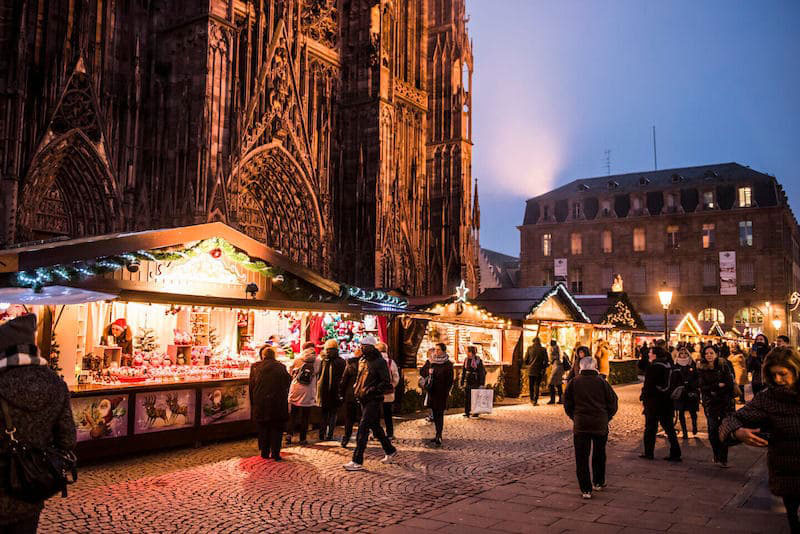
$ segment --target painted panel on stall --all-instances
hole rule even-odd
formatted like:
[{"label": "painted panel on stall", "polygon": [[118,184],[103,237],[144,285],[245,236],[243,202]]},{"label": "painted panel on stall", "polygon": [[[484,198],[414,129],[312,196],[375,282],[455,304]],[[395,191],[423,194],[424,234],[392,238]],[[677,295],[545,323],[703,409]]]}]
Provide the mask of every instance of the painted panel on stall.
[{"label": "painted panel on stall", "polygon": [[76,398],[71,399],[71,406],[74,420],[76,425],[78,442],[126,436],[128,427],[128,395],[100,396]]},{"label": "painted panel on stall", "polygon": [[202,406],[201,419],[201,425],[206,425],[236,421],[247,420],[251,418],[251,408],[249,396],[249,386],[245,384],[233,384],[206,388],[202,389],[201,402]]},{"label": "painted panel on stall", "polygon": [[141,393],[136,393],[136,416],[134,428],[134,433],[139,434],[193,427],[195,419],[195,389],[182,389],[180,390],[164,391]]}]

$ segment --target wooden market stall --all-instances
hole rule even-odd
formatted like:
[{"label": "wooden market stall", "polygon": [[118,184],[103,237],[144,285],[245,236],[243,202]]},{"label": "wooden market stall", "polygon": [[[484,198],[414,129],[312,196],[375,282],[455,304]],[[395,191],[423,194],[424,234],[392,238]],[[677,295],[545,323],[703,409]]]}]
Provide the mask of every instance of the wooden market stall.
[{"label": "wooden market stall", "polygon": [[612,359],[617,360],[636,359],[636,333],[644,331],[645,327],[643,320],[628,297],[626,293],[619,291],[611,291],[604,295],[579,295],[574,298],[576,300],[595,326],[593,333],[593,351],[598,342],[602,340],[608,342],[612,350]]},{"label": "wooden market stall", "polygon": [[281,360],[289,365],[304,341],[336,338],[345,357],[366,333],[386,340],[388,317],[406,311],[407,301],[401,297],[334,283],[221,222],[186,227],[76,239],[0,251],[0,301],[8,304],[0,319],[29,311],[37,314],[40,323],[39,348],[59,368],[72,394],[72,408],[78,430],[78,454],[83,460],[251,434],[248,380],[250,364],[258,358],[258,347],[268,343],[275,347]]}]

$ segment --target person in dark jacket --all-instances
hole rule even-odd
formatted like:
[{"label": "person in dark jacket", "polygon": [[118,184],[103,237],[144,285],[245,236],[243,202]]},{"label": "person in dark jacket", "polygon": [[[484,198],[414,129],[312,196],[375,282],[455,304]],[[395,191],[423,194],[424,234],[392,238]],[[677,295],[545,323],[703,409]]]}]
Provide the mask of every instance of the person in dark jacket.
[{"label": "person in dark jacket", "polygon": [[317,401],[321,409],[321,418],[319,436],[320,441],[332,441],[339,408],[341,406],[340,385],[346,364],[343,358],[339,354],[339,345],[335,339],[328,339],[324,345],[324,352],[321,359],[320,373],[317,383]]},{"label": "person in dark jacket", "polygon": [[[0,399],[7,407],[12,425],[16,428],[15,438],[40,448],[52,446],[64,451],[74,452],[77,440],[75,424],[71,408],[69,391],[64,381],[49,368],[47,359],[39,356],[35,343],[36,327],[36,315],[28,314],[0,324]],[[4,484],[0,484],[0,532],[21,533],[36,533],[40,515],[44,505],[43,501],[33,503],[17,499],[5,489]],[[0,480],[5,480],[5,474],[0,466]],[[5,427],[1,414],[0,426]]]},{"label": "person in dark jacket", "polygon": [[767,337],[763,334],[758,334],[755,339],[750,351],[750,355],[747,359],[747,369],[752,375],[751,383],[752,391],[754,396],[764,388],[762,376],[762,368],[765,359],[770,350],[770,346]]},{"label": "person in dark jacket", "polygon": [[709,345],[703,349],[703,356],[697,367],[699,376],[699,387],[701,394],[701,398],[707,422],[709,438],[713,453],[713,462],[721,467],[727,467],[728,451],[728,446],[719,439],[719,428],[722,421],[725,417],[734,411],[734,398],[733,375],[726,361],[718,355],[715,346]]},{"label": "person in dark jacket", "polygon": [[[618,397],[606,380],[599,376],[595,359],[590,356],[579,360],[579,374],[572,380],[568,382],[564,396],[564,408],[567,415],[573,421],[574,443],[577,477],[583,498],[588,499],[592,497],[592,489],[599,491],[605,487],[606,447],[608,436],[608,424],[618,410]],[[590,454],[592,468],[590,473]]]},{"label": "person in dark jacket", "polygon": [[693,436],[697,436],[697,416],[699,409],[699,379],[695,363],[691,356],[691,354],[686,346],[681,346],[675,360],[676,367],[680,374],[680,381],[679,386],[682,386],[682,391],[678,399],[674,401],[674,407],[678,415],[683,435],[683,439],[688,439],[688,433],[685,413],[689,412],[691,419]]},{"label": "person in dark jacket", "polygon": [[363,457],[367,444],[370,431],[380,442],[385,454],[381,462],[388,463],[397,455],[397,450],[388,439],[380,423],[384,394],[392,389],[391,381],[388,366],[380,353],[375,347],[377,340],[372,336],[365,336],[361,341],[362,355],[359,362],[358,373],[354,388],[354,395],[362,407],[362,415],[357,434],[357,443],[353,453],[352,461],[342,467],[348,471],[358,471],[363,470]]},{"label": "person in dark jacket", "polygon": [[779,347],[772,350],[766,357],[763,370],[764,380],[768,386],[743,407],[727,417],[720,426],[720,439],[724,440],[732,436],[750,446],[767,447],[767,461],[769,476],[769,486],[772,493],[783,498],[792,534],[800,533],[800,519],[797,514],[800,503],[800,356],[797,351],[789,347]]},{"label": "person in dark jacket", "polygon": [[[484,386],[486,377],[486,371],[482,360],[478,355],[476,346],[467,346],[467,355],[461,376],[460,384],[465,392],[465,410],[464,417],[470,417],[471,413],[471,395],[472,389],[477,389]],[[478,413],[473,415],[478,418]]]},{"label": "person in dark jacket", "polygon": [[433,354],[420,370],[420,375],[424,377],[431,376],[431,383],[426,395],[425,405],[431,409],[435,426],[436,435],[431,441],[435,447],[441,447],[442,439],[444,416],[450,391],[454,382],[454,373],[453,366],[446,351],[446,345],[442,343],[437,343]]},{"label": "person in dark jacket", "polygon": [[650,360],[645,372],[645,378],[640,397],[644,405],[645,427],[643,441],[644,451],[640,458],[652,460],[654,456],[654,452],[657,430],[659,423],[664,430],[670,443],[670,454],[664,459],[670,461],[681,461],[681,451],[674,426],[673,419],[673,404],[670,394],[670,382],[673,364],[667,350],[660,346],[655,346],[650,349]]},{"label": "person in dark jacket", "polygon": [[357,348],[353,356],[346,361],[339,388],[339,393],[344,403],[344,414],[345,418],[344,425],[344,433],[341,440],[341,446],[346,448],[352,436],[354,423],[358,420],[358,403],[354,395],[354,387],[356,379],[358,375],[358,368],[361,355],[361,349]]},{"label": "person in dark jacket", "polygon": [[291,382],[291,377],[283,364],[276,360],[276,351],[270,346],[265,346],[260,349],[261,361],[257,362],[250,367],[249,386],[252,418],[258,429],[258,444],[261,456],[266,459],[271,458],[276,461],[281,461],[280,453],[282,436],[289,416],[288,403],[288,395]]},{"label": "person in dark jacket", "polygon": [[530,402],[534,405],[538,405],[541,382],[547,367],[548,360],[547,351],[541,344],[540,338],[536,337],[526,351],[525,364],[528,368]]},{"label": "person in dark jacket", "polygon": [[643,342],[642,346],[638,350],[638,356],[639,360],[637,363],[637,367],[641,375],[644,375],[649,364],[649,354],[650,350],[648,347],[646,342]]}]

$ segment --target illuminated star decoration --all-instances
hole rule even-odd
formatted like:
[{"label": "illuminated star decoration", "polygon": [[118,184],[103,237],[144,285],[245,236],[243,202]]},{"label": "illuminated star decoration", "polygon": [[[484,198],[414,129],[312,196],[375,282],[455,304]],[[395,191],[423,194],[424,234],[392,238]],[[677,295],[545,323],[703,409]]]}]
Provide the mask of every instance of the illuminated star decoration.
[{"label": "illuminated star decoration", "polygon": [[465,284],[464,280],[462,279],[459,286],[456,288],[457,302],[467,302],[467,295],[470,290]]}]

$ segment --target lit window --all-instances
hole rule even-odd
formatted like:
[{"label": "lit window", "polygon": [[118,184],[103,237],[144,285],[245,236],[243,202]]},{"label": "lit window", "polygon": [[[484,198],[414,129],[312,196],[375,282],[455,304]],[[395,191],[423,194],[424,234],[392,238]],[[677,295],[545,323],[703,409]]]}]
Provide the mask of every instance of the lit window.
[{"label": "lit window", "polygon": [[580,233],[571,233],[571,253],[574,255],[578,255],[582,254],[582,238]]},{"label": "lit window", "polygon": [[764,321],[763,313],[755,307],[747,307],[739,310],[734,317],[734,324],[738,326],[762,325]]},{"label": "lit window", "polygon": [[551,269],[545,269],[542,273],[542,286],[552,286],[554,283],[554,271]]},{"label": "lit window", "polygon": [[723,312],[718,309],[714,308],[707,308],[702,310],[698,314],[698,320],[702,321],[711,322],[717,322],[724,325],[725,319]]},{"label": "lit window", "polygon": [[612,234],[610,230],[604,230],[602,233],[602,249],[604,253],[613,253],[613,241]]},{"label": "lit window", "polygon": [[739,207],[752,207],[752,193],[750,187],[739,187],[738,190],[738,195]]},{"label": "lit window", "polygon": [[633,235],[633,245],[634,251],[646,251],[646,236],[644,228],[635,228]]},{"label": "lit window", "polygon": [[667,244],[668,248],[678,248],[679,239],[678,234],[680,228],[676,225],[668,225],[667,228]]},{"label": "lit window", "polygon": [[546,257],[550,257],[552,250],[552,235],[548,233],[547,234],[543,234],[542,239],[542,255]]},{"label": "lit window", "polygon": [[703,193],[703,207],[706,209],[714,209],[714,195],[713,191],[707,191]]},{"label": "lit window", "polygon": [[752,221],[739,221],[739,242],[740,246],[745,247],[751,247],[753,244],[753,234]]},{"label": "lit window", "polygon": [[707,223],[702,225],[702,247],[705,249],[713,248],[715,241],[715,224],[711,223]]}]

